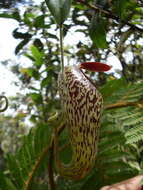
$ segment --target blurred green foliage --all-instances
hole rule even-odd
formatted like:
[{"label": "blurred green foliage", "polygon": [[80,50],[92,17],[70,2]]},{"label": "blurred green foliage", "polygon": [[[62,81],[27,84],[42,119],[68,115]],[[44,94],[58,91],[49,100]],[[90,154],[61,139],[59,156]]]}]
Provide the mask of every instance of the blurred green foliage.
[{"label": "blurred green foliage", "polygon": [[33,2],[30,0],[1,0],[0,3],[0,8],[7,9],[13,8],[13,7],[17,6],[18,3],[24,4],[31,3]]}]

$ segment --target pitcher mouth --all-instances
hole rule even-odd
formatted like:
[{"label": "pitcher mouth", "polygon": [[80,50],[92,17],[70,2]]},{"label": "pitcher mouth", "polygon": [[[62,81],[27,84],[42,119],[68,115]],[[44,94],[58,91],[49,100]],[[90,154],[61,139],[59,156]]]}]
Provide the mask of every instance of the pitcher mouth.
[{"label": "pitcher mouth", "polygon": [[104,72],[108,71],[113,67],[104,63],[98,62],[83,62],[81,63],[80,63],[79,67],[80,69],[84,69],[94,72]]}]

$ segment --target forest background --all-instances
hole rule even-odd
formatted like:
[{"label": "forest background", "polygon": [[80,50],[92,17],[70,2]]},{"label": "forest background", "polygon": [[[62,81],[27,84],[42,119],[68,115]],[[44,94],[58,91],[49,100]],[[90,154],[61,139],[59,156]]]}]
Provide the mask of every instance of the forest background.
[{"label": "forest background", "polygon": [[[59,176],[54,167],[52,149],[49,145],[53,131],[52,127],[48,125],[48,118],[56,111],[61,109],[60,100],[58,94],[57,81],[60,65],[59,30],[53,17],[47,7],[45,1],[37,4],[33,1],[12,1],[9,0],[0,2],[0,17],[5,19],[6,23],[8,18],[17,21],[18,27],[14,29],[12,35],[19,42],[15,50],[15,55],[25,61],[2,60],[1,64],[7,68],[14,74],[17,79],[15,83],[19,90],[14,96],[8,97],[9,103],[9,109],[0,115],[0,190],[30,190],[34,189],[39,190],[51,189],[72,190],[76,190],[92,189],[99,190],[102,186],[120,181],[139,174],[143,172],[143,22],[143,2],[140,0],[85,0],[72,1],[69,17],[64,23],[64,51],[66,64],[76,64],[87,61],[98,61],[106,63],[110,57],[115,57],[120,64],[121,70],[116,69],[114,72],[100,73],[95,73],[87,72],[92,80],[96,82],[104,100],[104,110],[101,123],[100,135],[97,158],[95,162],[95,166],[91,173],[85,178],[79,181],[70,181]],[[66,163],[70,162],[71,154],[68,147],[61,152],[61,159]],[[60,139],[60,144],[63,145],[68,142],[68,136],[65,130]],[[78,39],[75,44],[68,44],[66,41],[69,34]],[[118,63],[113,59],[111,65],[116,68]]]}]

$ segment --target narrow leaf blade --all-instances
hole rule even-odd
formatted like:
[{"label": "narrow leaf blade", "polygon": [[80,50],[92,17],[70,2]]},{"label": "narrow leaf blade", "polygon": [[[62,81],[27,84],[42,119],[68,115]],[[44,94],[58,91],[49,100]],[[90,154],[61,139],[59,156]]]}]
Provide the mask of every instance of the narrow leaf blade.
[{"label": "narrow leaf blade", "polygon": [[108,47],[106,40],[105,24],[104,20],[100,17],[97,15],[95,15],[92,19],[89,30],[89,34],[91,39],[92,40],[94,45],[99,48],[103,48],[103,49]]},{"label": "narrow leaf blade", "polygon": [[48,7],[51,13],[54,17],[58,25],[59,23],[59,25],[63,24],[63,23],[67,18],[69,14],[70,10],[71,4],[72,1],[70,0],[45,0]]}]

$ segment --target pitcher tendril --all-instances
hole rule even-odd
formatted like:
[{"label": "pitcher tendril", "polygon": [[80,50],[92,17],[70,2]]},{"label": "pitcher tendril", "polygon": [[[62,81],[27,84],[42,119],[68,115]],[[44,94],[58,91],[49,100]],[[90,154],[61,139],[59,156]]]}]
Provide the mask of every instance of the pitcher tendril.
[{"label": "pitcher tendril", "polygon": [[[69,66],[64,68],[63,73],[59,74],[58,84],[64,120],[65,124],[69,131],[69,135],[72,152],[72,158],[71,162],[67,165],[61,162],[59,157],[58,138],[57,131],[55,128],[55,144],[54,148],[55,156],[55,162],[57,170],[60,175],[70,179],[80,179],[86,176],[91,170],[93,168],[97,152],[97,146],[99,134],[100,120],[102,111],[103,103],[102,96],[93,83],[83,72],[80,68],[80,66]],[[101,71],[107,70],[107,66],[98,63],[99,69]],[[86,64],[86,68],[91,70],[90,63]],[[94,69],[97,63],[91,62]]]},{"label": "pitcher tendril", "polygon": [[64,71],[64,56],[63,43],[63,26],[62,23],[59,27],[60,31],[60,47],[61,61],[61,68],[63,74]]},{"label": "pitcher tendril", "polygon": [[0,96],[0,100],[4,99],[5,100],[5,104],[4,108],[0,109],[0,112],[4,112],[8,107],[8,100],[6,96],[2,95]]}]

